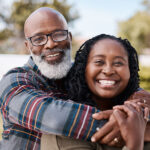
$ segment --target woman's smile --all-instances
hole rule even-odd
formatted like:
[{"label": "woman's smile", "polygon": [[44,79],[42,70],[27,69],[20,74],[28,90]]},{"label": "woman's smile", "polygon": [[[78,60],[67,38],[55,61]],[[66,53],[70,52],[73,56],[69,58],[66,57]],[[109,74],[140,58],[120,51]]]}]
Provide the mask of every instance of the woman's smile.
[{"label": "woman's smile", "polygon": [[99,41],[92,47],[90,52],[88,58],[85,75],[86,76],[86,80],[89,88],[92,92],[99,100],[102,99],[111,99],[116,96],[120,94],[126,87],[128,83],[130,76],[130,74],[128,62],[128,55],[126,51],[122,45],[118,42],[114,40],[108,39],[104,39]]},{"label": "woman's smile", "polygon": [[112,80],[98,80],[97,83],[101,86],[99,87],[106,88],[111,88],[115,87],[116,83],[116,81]]}]

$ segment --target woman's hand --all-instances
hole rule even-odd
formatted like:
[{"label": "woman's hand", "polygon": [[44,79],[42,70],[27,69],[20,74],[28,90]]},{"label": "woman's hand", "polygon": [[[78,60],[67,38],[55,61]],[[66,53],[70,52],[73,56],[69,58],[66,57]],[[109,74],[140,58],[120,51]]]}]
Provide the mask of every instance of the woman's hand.
[{"label": "woman's hand", "polygon": [[[132,102],[124,105],[116,106],[114,108],[113,114],[116,119],[117,123],[118,123],[121,134],[125,142],[127,147],[131,150],[143,150],[144,138],[144,134],[146,126],[147,121],[146,117],[147,119],[149,115],[149,109],[147,108],[144,109],[144,113],[143,115],[143,110],[140,108],[138,104]],[[126,116],[124,114],[125,112]]]},{"label": "woman's hand", "polygon": [[[118,124],[115,117],[111,114],[113,114],[113,110],[105,110],[107,111],[103,111],[93,115],[93,119],[94,118],[98,120],[104,119],[108,119],[108,122],[93,135],[91,140],[93,141],[91,142],[98,142],[102,144],[106,144],[110,146],[113,146],[120,147],[124,146],[124,142],[121,136]],[[117,141],[113,139],[116,139],[117,137]]]}]

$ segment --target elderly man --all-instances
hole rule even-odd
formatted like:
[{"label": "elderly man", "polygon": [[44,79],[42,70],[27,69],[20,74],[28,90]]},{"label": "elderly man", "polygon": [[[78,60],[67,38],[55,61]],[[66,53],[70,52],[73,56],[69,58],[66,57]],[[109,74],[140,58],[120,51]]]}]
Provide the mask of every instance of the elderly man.
[{"label": "elderly man", "polygon": [[4,129],[3,134],[3,139],[0,143],[0,150],[40,150],[40,140],[42,133],[62,135],[79,139],[90,140],[91,136],[96,132],[96,128],[102,124],[101,122],[93,119],[92,114],[99,111],[97,109],[90,106],[80,104],[76,104],[70,101],[64,101],[57,98],[58,95],[64,97],[63,92],[59,91],[59,87],[61,86],[61,80],[67,73],[70,68],[71,64],[70,52],[71,46],[71,34],[68,30],[67,24],[65,18],[58,12],[50,8],[43,7],[38,9],[29,16],[26,21],[24,27],[24,31],[26,39],[25,44],[32,56],[25,66],[10,70],[3,78],[0,83],[0,107],[2,112]]},{"label": "elderly man", "polygon": [[[0,150],[36,150],[40,149],[40,139],[42,133],[51,133],[73,137],[77,139],[85,139],[90,140],[91,135],[95,133],[97,125],[99,127],[99,121],[92,119],[92,114],[98,111],[97,109],[86,105],[76,104],[69,101],[68,102],[55,98],[62,93],[58,89],[61,84],[61,80],[67,73],[71,65],[71,59],[70,55],[71,49],[71,34],[68,30],[67,22],[61,14],[53,9],[44,7],[45,8],[40,8],[31,14],[27,19],[24,26],[24,31],[26,39],[25,44],[28,49],[31,53],[29,60],[25,66],[10,70],[3,78],[0,83],[0,106],[2,113],[4,130],[3,135],[3,139],[0,144]],[[85,130],[86,126],[90,129]]]}]

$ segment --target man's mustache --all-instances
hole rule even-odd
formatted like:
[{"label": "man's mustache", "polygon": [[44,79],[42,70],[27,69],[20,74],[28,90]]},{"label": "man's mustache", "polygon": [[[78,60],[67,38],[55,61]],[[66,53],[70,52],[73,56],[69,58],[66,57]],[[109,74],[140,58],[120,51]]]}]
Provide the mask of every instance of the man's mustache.
[{"label": "man's mustache", "polygon": [[46,52],[42,52],[40,56],[41,58],[46,57],[44,56],[51,52],[65,52],[63,51],[65,50],[56,48],[54,49],[47,49]]}]

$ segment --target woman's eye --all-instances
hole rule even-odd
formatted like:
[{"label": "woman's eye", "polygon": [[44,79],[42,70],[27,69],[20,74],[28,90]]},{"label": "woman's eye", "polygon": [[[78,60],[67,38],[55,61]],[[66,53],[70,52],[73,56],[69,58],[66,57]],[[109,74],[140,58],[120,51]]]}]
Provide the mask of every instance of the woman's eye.
[{"label": "woman's eye", "polygon": [[114,65],[117,66],[122,66],[124,64],[121,62],[114,62]]},{"label": "woman's eye", "polygon": [[99,65],[103,65],[104,63],[105,62],[101,60],[97,60],[96,59],[95,64]]}]

